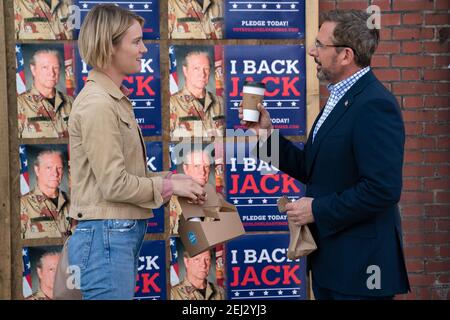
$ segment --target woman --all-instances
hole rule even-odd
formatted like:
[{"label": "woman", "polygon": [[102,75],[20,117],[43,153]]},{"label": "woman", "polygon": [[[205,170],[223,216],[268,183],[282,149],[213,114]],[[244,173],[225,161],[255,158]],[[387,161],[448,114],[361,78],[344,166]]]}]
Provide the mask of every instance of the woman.
[{"label": "woman", "polygon": [[123,77],[140,71],[142,57],[147,50],[142,41],[143,18],[114,5],[98,5],[88,13],[81,28],[78,42],[81,56],[85,62],[93,67],[83,88],[75,100],[69,122],[72,187],[70,216],[80,222],[68,243],[68,259],[70,265],[77,265],[81,272],[81,288],[83,299],[133,299],[138,257],[146,230],[146,220],[153,215],[151,209],[160,207],[173,194],[200,202],[204,201],[204,189],[189,177],[182,175],[171,175],[167,172],[153,174],[147,170],[145,144],[133,113],[131,101],[127,98],[128,91],[122,84]]}]

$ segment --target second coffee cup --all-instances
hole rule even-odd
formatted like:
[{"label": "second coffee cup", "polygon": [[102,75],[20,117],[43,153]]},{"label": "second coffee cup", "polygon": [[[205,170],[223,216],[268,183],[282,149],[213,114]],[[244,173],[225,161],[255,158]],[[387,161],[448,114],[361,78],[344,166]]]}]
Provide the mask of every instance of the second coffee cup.
[{"label": "second coffee cup", "polygon": [[255,82],[245,81],[243,88],[243,98],[242,102],[243,112],[243,121],[258,122],[259,120],[259,116],[260,114],[257,108],[258,104],[263,102],[264,95],[265,91],[265,84],[260,82]]}]

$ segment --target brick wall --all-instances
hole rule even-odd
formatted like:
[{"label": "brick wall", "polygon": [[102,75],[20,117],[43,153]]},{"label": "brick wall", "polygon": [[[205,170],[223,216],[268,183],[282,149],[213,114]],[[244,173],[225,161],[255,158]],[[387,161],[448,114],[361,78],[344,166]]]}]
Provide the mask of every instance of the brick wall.
[{"label": "brick wall", "polygon": [[[450,26],[450,0],[376,0],[370,1],[348,0],[320,0],[320,11],[335,9],[365,9],[373,3],[381,8],[381,42],[372,62],[375,74],[396,97],[402,109],[406,128],[406,137],[403,193],[401,200],[401,209],[406,259],[412,290],[410,294],[397,297],[401,299],[450,299],[450,155],[450,52],[449,48]],[[326,102],[327,90],[322,85],[321,90],[321,106]]]}]

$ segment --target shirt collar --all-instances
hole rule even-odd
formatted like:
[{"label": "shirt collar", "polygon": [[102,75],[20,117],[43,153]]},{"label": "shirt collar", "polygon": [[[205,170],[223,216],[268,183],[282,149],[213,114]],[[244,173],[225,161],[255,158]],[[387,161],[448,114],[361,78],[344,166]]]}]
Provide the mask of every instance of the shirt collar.
[{"label": "shirt collar", "polygon": [[119,88],[113,81],[111,78],[104,73],[98,70],[92,69],[89,73],[87,81],[92,81],[97,83],[103,87],[108,94],[119,100],[124,97],[129,95],[130,93],[129,89],[127,88],[123,85]]},{"label": "shirt collar", "polygon": [[368,66],[358,71],[349,77],[333,85],[334,84],[328,84],[327,87],[330,93],[337,92],[341,91],[342,89],[347,87],[347,90],[358,80],[365,74],[370,71],[370,66]]}]

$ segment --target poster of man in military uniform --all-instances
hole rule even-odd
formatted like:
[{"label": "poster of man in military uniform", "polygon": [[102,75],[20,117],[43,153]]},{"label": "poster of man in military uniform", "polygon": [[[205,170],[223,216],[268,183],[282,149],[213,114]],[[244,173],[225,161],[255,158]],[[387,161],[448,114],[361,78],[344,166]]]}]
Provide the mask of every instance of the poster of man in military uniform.
[{"label": "poster of man in military uniform", "polygon": [[22,45],[23,59],[25,60],[29,59],[29,69],[25,73],[27,86],[28,90],[19,95],[17,99],[18,111],[18,124],[19,138],[57,138],[68,137],[68,121],[73,102],[73,98],[65,93],[65,78],[63,58],[64,54],[63,49],[57,46],[45,47],[33,45]]},{"label": "poster of man in military uniform", "polygon": [[71,10],[72,0],[14,0],[15,28],[16,39],[23,40],[69,40],[73,38],[74,16],[75,12]]},{"label": "poster of man in military uniform", "polygon": [[61,246],[42,246],[38,247],[28,247],[29,256],[29,260],[31,272],[31,281],[33,293],[34,294],[26,296],[24,291],[24,296],[26,300],[53,300],[53,287],[55,279],[55,273],[60,258]]},{"label": "poster of man in military uniform", "polygon": [[[178,72],[181,89],[170,97],[170,131],[172,140],[189,137],[202,137],[223,136],[225,128],[225,115],[223,98],[213,93],[215,82],[214,78],[210,77],[214,59],[213,47],[200,47],[176,46],[177,69],[183,72]],[[181,65],[177,61],[182,61]]]},{"label": "poster of man in military uniform", "polygon": [[168,0],[168,23],[169,39],[222,39],[223,35],[224,17],[223,0]]},{"label": "poster of man in military uniform", "polygon": [[[55,146],[39,145],[29,145],[25,147],[28,155],[28,162],[33,163],[33,170],[29,170],[29,175],[30,187],[30,191],[22,196],[20,200],[20,204],[21,234],[23,239],[47,238],[59,238],[69,236],[75,224],[74,220],[70,218],[68,214],[70,205],[68,193],[62,190],[67,190],[67,179],[64,174],[67,173],[67,149],[66,145]],[[21,183],[26,184],[26,180],[21,179]]]},{"label": "poster of man in military uniform", "polygon": [[182,280],[176,285],[171,288],[170,299],[173,300],[225,300],[225,293],[224,289],[216,284],[215,271],[215,258],[212,250],[207,250],[192,257],[185,251],[181,241],[177,239],[177,245],[179,268],[179,278]]},{"label": "poster of man in military uniform", "polygon": [[[182,157],[182,159],[177,159],[177,173],[183,173],[193,178],[198,183],[203,186],[207,183],[215,185],[216,180],[214,166],[214,154],[211,154],[203,145],[189,145],[190,149]],[[169,216],[170,234],[174,235],[178,235],[179,219],[181,212],[181,208],[177,196],[172,196],[169,203]]]}]

